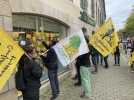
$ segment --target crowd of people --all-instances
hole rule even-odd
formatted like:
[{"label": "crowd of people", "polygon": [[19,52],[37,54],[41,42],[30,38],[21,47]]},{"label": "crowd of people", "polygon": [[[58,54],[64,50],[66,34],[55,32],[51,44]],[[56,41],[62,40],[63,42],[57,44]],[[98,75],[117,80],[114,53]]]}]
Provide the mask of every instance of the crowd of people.
[{"label": "crowd of people", "polygon": [[[126,41],[128,42],[123,44],[125,45],[123,46],[125,50],[126,55],[129,57],[129,60],[132,60],[130,64],[130,71],[133,72],[134,72],[134,59],[133,58],[134,54],[133,56],[134,52],[134,40],[132,39]],[[130,59],[131,58],[133,59]]]},{"label": "crowd of people", "polygon": [[[18,66],[19,64],[18,70],[16,73],[15,77],[16,81],[16,88],[20,91],[21,91],[23,96],[23,100],[39,100],[39,91],[41,84],[40,79],[42,75],[42,71],[44,66],[47,68],[48,72],[48,79],[49,77],[52,92],[52,96],[50,99],[50,100],[54,100],[58,97],[60,93],[60,89],[58,77],[58,59],[56,54],[53,48],[52,47],[58,42],[56,41],[51,41],[49,45],[43,41],[42,43],[44,46],[44,47],[48,49],[48,51],[42,54],[38,54],[40,57],[43,63],[43,66],[42,66],[36,61],[36,57],[33,55],[37,54],[36,50],[30,41],[26,41],[26,43],[22,42],[20,42],[20,46],[25,50],[25,55],[22,56],[20,60]],[[92,74],[97,74],[99,65],[103,65],[105,69],[109,68],[108,60],[108,56],[104,57],[91,45],[88,45],[89,48],[89,52],[85,54],[79,56],[76,60],[76,64],[75,64],[77,71],[77,73],[74,78],[74,79],[78,81],[73,85],[77,86],[81,86],[82,88],[81,94],[80,97],[83,98],[91,98],[92,94],[91,73]],[[115,49],[114,54],[113,52],[114,58],[114,65],[116,66],[120,66],[120,49],[119,44]],[[87,43],[88,44],[89,44],[89,41],[87,37],[85,35],[85,39]],[[92,72],[90,69],[90,68],[93,64],[94,69]]]}]

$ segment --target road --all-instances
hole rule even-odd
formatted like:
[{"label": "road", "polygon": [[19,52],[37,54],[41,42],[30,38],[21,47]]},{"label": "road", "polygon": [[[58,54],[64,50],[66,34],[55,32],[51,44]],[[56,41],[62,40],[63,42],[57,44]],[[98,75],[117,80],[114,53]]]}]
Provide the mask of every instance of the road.
[{"label": "road", "polygon": [[[93,96],[93,100],[134,100],[134,73],[131,73],[129,70],[129,66],[127,64],[127,57],[123,55],[121,58],[121,66],[113,66],[113,60],[111,56],[109,59],[110,68],[106,69],[99,65],[99,72],[97,74],[93,75],[92,76],[92,80]],[[80,98],[80,92],[81,88],[79,87],[75,87],[74,84],[74,79],[73,81],[70,77],[70,75],[67,75],[60,83],[61,90],[62,94],[55,100],[86,100],[88,99],[84,99]],[[43,95],[41,95],[41,100],[49,100],[51,93],[50,89],[46,90],[46,92],[44,88]]]}]

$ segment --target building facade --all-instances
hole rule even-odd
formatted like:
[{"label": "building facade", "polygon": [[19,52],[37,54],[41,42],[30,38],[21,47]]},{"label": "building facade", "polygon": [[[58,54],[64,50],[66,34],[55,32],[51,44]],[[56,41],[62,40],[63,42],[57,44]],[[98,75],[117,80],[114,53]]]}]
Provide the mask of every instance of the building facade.
[{"label": "building facade", "polygon": [[[74,32],[75,32],[81,29],[85,32],[84,33],[88,35],[104,22],[106,18],[105,7],[105,1],[103,0],[0,0],[0,27],[3,27],[6,31],[13,32],[11,31],[20,32],[20,31],[27,32],[45,32],[58,33],[61,39],[62,38],[63,38]],[[0,90],[0,100],[8,100],[13,99],[11,100],[16,100],[18,99],[14,84],[14,74],[7,83],[7,84],[1,92]]]},{"label": "building facade", "polygon": [[105,21],[106,17],[105,3],[105,0],[91,0],[92,2],[92,6],[91,4],[92,8],[92,17],[95,19],[96,23],[96,27],[98,27],[102,25]]}]

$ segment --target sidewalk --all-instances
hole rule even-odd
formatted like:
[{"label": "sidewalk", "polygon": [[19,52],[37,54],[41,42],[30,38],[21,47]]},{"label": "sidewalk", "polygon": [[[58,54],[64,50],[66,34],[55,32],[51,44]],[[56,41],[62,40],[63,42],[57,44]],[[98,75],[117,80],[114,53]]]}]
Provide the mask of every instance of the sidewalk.
[{"label": "sidewalk", "polygon": [[[134,73],[130,73],[129,70],[129,68],[125,59],[125,55],[123,58],[122,56],[121,66],[113,66],[112,63],[113,65],[113,60],[109,59],[110,67],[109,69],[105,69],[101,66],[99,66],[99,71],[96,75],[92,75],[93,93],[93,100],[134,100]],[[74,87],[74,81],[70,79],[70,75],[66,76],[62,82],[60,83],[61,91],[63,94],[59,96],[56,100],[87,100],[85,99],[80,98],[80,87]],[[51,93],[50,88],[48,91],[44,89],[43,95],[41,95],[41,100],[49,100]],[[110,62],[111,60],[112,62]]]}]

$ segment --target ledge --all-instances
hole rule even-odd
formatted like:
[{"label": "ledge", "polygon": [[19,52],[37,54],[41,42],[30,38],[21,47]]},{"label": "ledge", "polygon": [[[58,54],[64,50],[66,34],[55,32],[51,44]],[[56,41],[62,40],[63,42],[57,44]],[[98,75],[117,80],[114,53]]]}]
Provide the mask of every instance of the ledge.
[{"label": "ledge", "polygon": [[93,26],[97,25],[96,24],[95,20],[91,17],[85,12],[84,11],[79,13],[82,15],[78,18],[84,22]]}]

